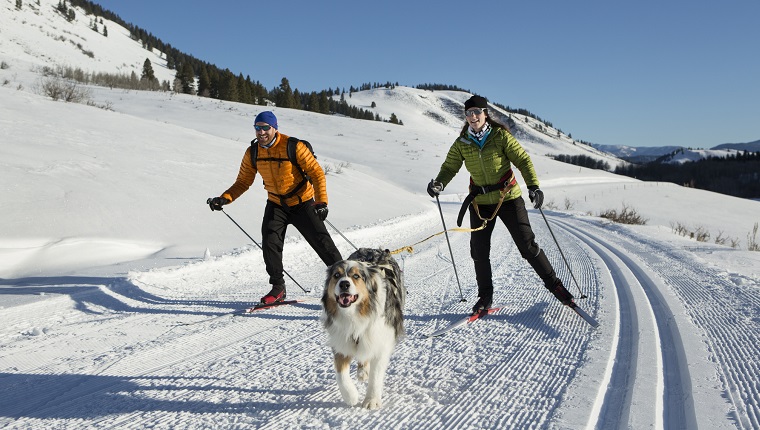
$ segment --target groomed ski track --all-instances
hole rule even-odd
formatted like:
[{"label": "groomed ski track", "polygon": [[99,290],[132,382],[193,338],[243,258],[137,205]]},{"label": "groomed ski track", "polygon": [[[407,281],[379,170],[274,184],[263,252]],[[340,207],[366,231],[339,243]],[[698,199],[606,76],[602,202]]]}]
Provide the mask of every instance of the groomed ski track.
[{"label": "groomed ski track", "polygon": [[[754,322],[741,313],[741,304],[725,302],[738,294],[722,294],[737,286],[727,275],[683,258],[682,251],[649,240],[627,228],[605,224],[596,219],[544,211],[587,298],[577,302],[602,325],[596,330],[552,298],[517,252],[502,224],[496,227],[492,249],[495,302],[506,306],[501,311],[438,338],[419,338],[463,316],[475,301],[475,287],[467,234],[450,234],[465,299],[463,304],[443,237],[418,245],[413,254],[400,256],[408,291],[406,311],[407,336],[395,350],[387,375],[381,411],[367,411],[344,405],[337,390],[330,353],[319,321],[320,303],[298,303],[246,316],[231,316],[230,312],[255,302],[267,289],[259,250],[247,247],[231,254],[175,267],[134,273],[124,277],[36,279],[13,280],[27,290],[51,293],[45,301],[4,309],[15,323],[0,329],[0,399],[0,425],[9,428],[404,428],[427,429],[503,428],[759,428],[758,381],[743,376],[759,373],[760,344]],[[345,233],[356,245],[394,248],[411,243],[441,229],[437,211]],[[313,289],[315,299],[321,292],[324,270],[301,239],[288,239],[285,266],[300,283]],[[531,210],[531,223],[555,268],[574,294],[578,293],[540,215]],[[694,405],[693,391],[714,399],[711,405]],[[447,218],[454,220],[459,204],[443,204]],[[337,234],[334,239],[345,256],[352,251]],[[748,308],[758,308],[758,294],[746,296]],[[289,298],[303,295],[295,285],[288,284]],[[710,374],[692,372],[696,367],[715,369]],[[75,357],[57,352],[75,350]]]}]

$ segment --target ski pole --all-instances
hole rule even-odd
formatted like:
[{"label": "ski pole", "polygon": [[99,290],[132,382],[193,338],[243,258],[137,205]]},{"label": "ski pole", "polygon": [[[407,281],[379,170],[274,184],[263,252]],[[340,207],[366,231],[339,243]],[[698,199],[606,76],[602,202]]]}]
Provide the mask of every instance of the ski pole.
[{"label": "ski pole", "polygon": [[358,248],[339,230],[328,220],[326,219],[323,221],[328,224],[331,227],[347,242],[356,250],[358,251]]},{"label": "ski pole", "polygon": [[581,298],[588,298],[583,292],[580,287],[578,282],[575,277],[571,268],[570,267],[568,262],[549,224],[547,219],[544,214],[540,206],[538,209],[540,212],[554,241],[567,268],[570,273],[573,280],[577,288],[581,295],[580,299]]},{"label": "ski pole", "polygon": [[454,260],[453,252],[451,247],[447,229],[445,223],[444,217],[443,215],[441,206],[438,195],[436,195],[436,200],[441,218],[446,239],[451,257],[453,267],[455,275],[459,289],[461,298],[460,302],[467,302],[463,295],[460,281],[458,275],[457,269]]},{"label": "ski pole", "polygon": [[[238,224],[230,215],[225,212],[222,207],[221,211],[252,241],[259,249],[263,251],[262,246],[258,243]],[[288,272],[283,269],[283,271],[293,283],[294,283],[303,291],[308,294],[312,292],[303,288]]]}]

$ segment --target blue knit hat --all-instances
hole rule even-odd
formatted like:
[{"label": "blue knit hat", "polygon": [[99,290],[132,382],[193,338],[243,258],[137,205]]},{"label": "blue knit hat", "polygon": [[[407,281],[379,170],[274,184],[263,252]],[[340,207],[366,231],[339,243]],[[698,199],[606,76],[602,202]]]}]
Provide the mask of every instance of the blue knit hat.
[{"label": "blue knit hat", "polygon": [[276,129],[278,129],[277,119],[273,112],[269,111],[263,111],[256,116],[254,123],[262,122],[266,123],[270,125]]}]

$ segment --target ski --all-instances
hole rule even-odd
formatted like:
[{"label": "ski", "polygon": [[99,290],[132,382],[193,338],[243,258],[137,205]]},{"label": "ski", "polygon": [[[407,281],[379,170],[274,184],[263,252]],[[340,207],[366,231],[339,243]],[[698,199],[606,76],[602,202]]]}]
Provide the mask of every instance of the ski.
[{"label": "ski", "polygon": [[234,312],[235,315],[245,315],[253,313],[257,311],[262,310],[269,309],[285,305],[300,303],[307,300],[301,299],[293,299],[291,300],[286,300],[269,304],[257,304],[252,307],[240,310]]},{"label": "ski", "polygon": [[245,316],[262,310],[274,308],[279,306],[288,305],[299,303],[310,303],[318,299],[303,298],[305,299],[293,299],[266,305],[260,303],[251,307],[243,309],[238,309],[205,319],[198,321],[176,324],[179,326],[188,326],[207,322],[227,316]]},{"label": "ski", "polygon": [[599,325],[598,321],[592,317],[576,304],[573,302],[570,303],[572,304],[566,305],[593,327],[597,328]]},{"label": "ski", "polygon": [[284,300],[280,302],[276,302],[266,305],[262,303],[257,304],[249,308],[239,310],[234,312],[235,315],[247,315],[259,311],[266,309],[270,309],[286,305],[290,305],[298,303],[303,303],[312,302],[319,299],[309,298],[305,298],[303,299],[298,299]]},{"label": "ski", "polygon": [[490,308],[454,321],[448,325],[427,335],[422,336],[426,338],[439,337],[452,330],[470,323],[479,319],[487,315],[492,314],[503,308],[503,307],[492,307]]}]

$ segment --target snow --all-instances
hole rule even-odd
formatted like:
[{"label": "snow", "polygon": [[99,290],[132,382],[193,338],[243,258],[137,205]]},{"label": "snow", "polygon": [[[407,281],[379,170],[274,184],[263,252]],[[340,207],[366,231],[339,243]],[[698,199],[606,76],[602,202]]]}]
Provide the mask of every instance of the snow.
[{"label": "snow", "polygon": [[[760,427],[760,288],[760,253],[747,250],[748,237],[758,220],[760,203],[664,183],[650,183],[556,162],[546,155],[581,150],[564,138],[553,138],[519,123],[519,137],[533,158],[547,200],[543,214],[530,209],[531,224],[555,269],[576,296],[579,288],[589,297],[577,301],[602,324],[595,330],[549,296],[501,226],[496,227],[491,255],[499,312],[437,339],[423,337],[461,317],[474,301],[476,290],[467,233],[449,233],[461,287],[457,282],[444,236],[423,240],[443,230],[437,204],[425,194],[459,128],[460,120],[445,107],[467,99],[467,93],[422,91],[403,87],[354,93],[348,102],[367,108],[374,100],[382,117],[395,113],[405,126],[274,108],[283,132],[312,141],[321,164],[328,168],[329,220],[356,246],[396,249],[414,244],[414,252],[396,254],[405,274],[408,299],[405,311],[407,336],[395,349],[387,375],[382,410],[369,412],[341,403],[330,354],[319,318],[324,266],[295,230],[287,234],[284,267],[307,292],[288,282],[288,296],[308,298],[306,302],[240,318],[230,312],[252,304],[269,289],[260,250],[222,213],[209,211],[205,199],[220,194],[234,181],[240,160],[253,134],[251,124],[260,107],[174,94],[90,88],[96,105],[110,104],[114,110],[53,101],[36,93],[39,66],[63,62],[91,70],[140,69],[147,53],[116,24],[108,23],[109,37],[97,44],[82,11],[76,28],[48,12],[54,1],[25,2],[21,12],[8,0],[0,4],[0,59],[9,66],[0,70],[0,204],[0,425],[9,428],[492,428],[674,428],[747,429]],[[259,182],[225,211],[257,240],[265,195]],[[461,171],[440,198],[447,227],[453,227],[468,177]],[[598,217],[600,212],[626,205],[649,220],[644,226],[621,226]],[[69,43],[51,43],[49,35],[61,32],[89,40],[94,59],[68,49]],[[698,242],[675,233],[678,224],[712,233],[709,242]],[[333,238],[344,256],[354,249],[337,232]],[[719,234],[735,240],[737,248],[712,243]],[[573,273],[567,269],[551,234],[557,239]]]}]

